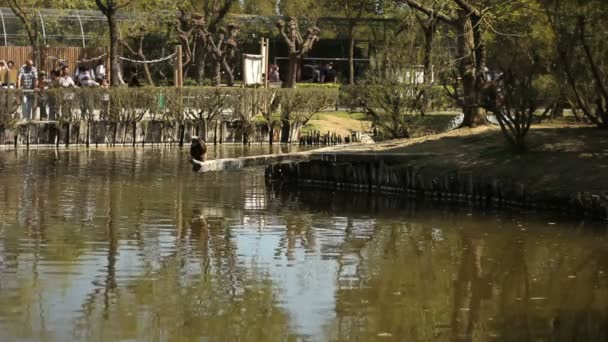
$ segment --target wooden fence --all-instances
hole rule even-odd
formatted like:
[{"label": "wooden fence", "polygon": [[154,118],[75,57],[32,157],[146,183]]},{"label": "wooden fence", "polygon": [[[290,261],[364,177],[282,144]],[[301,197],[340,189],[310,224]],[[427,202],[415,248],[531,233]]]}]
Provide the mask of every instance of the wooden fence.
[{"label": "wooden fence", "polygon": [[[47,47],[43,55],[45,56],[45,64],[43,69],[48,73],[51,70],[58,65],[58,60],[60,59],[66,61],[68,66],[71,70],[75,70],[77,60],[88,60],[102,55],[109,51],[107,48],[91,48],[69,47]],[[16,69],[25,63],[25,59],[33,59],[33,50],[31,47],[15,46],[0,46],[0,59],[7,61],[14,61]],[[106,54],[106,63],[107,65],[109,60]],[[38,65],[39,71],[41,70]]]}]

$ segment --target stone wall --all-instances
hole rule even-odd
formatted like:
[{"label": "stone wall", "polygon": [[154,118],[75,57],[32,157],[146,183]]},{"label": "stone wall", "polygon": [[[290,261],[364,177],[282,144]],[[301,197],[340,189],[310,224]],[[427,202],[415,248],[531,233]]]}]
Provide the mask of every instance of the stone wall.
[{"label": "stone wall", "polygon": [[313,156],[312,161],[272,165],[266,168],[266,177],[268,182],[277,182],[283,186],[314,187],[339,190],[353,190],[369,192],[391,192],[438,200],[473,202],[481,204],[506,205],[557,210],[579,216],[588,216],[604,220],[608,219],[608,195],[582,189],[576,193],[551,193],[544,191],[533,190],[524,180],[495,178],[490,175],[456,170],[438,170],[408,166],[408,161],[419,157],[421,155],[394,155],[336,154],[319,154]]}]

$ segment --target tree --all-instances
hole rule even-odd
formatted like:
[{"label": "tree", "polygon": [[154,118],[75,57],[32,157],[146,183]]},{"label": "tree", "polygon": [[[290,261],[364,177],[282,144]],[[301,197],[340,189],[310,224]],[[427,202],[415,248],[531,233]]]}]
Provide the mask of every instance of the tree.
[{"label": "tree", "polygon": [[573,91],[576,104],[590,122],[601,128],[608,129],[608,68],[603,61],[608,51],[605,43],[608,35],[604,29],[605,19],[608,12],[608,5],[603,1],[592,0],[581,3],[573,3],[554,0],[541,0],[557,40],[557,49],[558,60],[564,70],[567,82]]},{"label": "tree", "polygon": [[242,7],[244,14],[250,14],[268,16],[275,14],[275,2],[266,0],[242,0]]},{"label": "tree", "polygon": [[327,2],[328,8],[339,15],[344,16],[347,22],[347,35],[349,43],[348,60],[348,84],[353,85],[354,83],[354,63],[355,41],[355,34],[358,26],[364,18],[374,14],[376,10],[377,0],[331,0]]},{"label": "tree", "polygon": [[246,145],[250,143],[250,136],[254,129],[253,119],[257,114],[261,112],[265,94],[264,89],[246,88],[234,93],[230,101],[230,107],[232,110],[233,116],[237,118],[242,132],[242,143]]},{"label": "tree", "polygon": [[338,96],[338,90],[334,88],[323,89],[307,88],[303,88],[299,89],[285,89],[280,92],[280,99],[281,111],[284,113],[290,113],[289,117],[296,122],[303,126],[307,124],[312,119],[314,115],[328,108],[334,107]]},{"label": "tree", "polygon": [[6,129],[10,129],[15,127],[19,121],[17,115],[20,104],[19,98],[21,94],[18,90],[6,89],[0,89],[0,131],[4,131]]},{"label": "tree", "polygon": [[314,44],[318,39],[320,30],[313,22],[307,29],[303,37],[300,32],[298,20],[296,17],[288,17],[286,22],[283,20],[279,20],[276,24],[281,36],[288,47],[289,66],[287,79],[283,86],[286,88],[295,88],[299,64],[301,63],[302,59],[312,48]]},{"label": "tree", "polygon": [[96,5],[106,18],[108,25],[110,41],[110,72],[112,85],[116,86],[124,83],[122,77],[120,70],[119,55],[119,47],[120,43],[119,38],[118,24],[116,16],[117,12],[131,4],[132,0],[95,0]]},{"label": "tree", "polygon": [[485,26],[484,13],[469,0],[451,0],[442,8],[438,11],[429,0],[426,4],[415,0],[400,0],[411,8],[425,15],[429,18],[450,26],[455,30],[457,37],[457,54],[456,59],[458,78],[462,88],[462,94],[450,93],[463,109],[464,117],[463,125],[470,127],[486,123],[486,117],[480,102],[480,95],[487,78]]},{"label": "tree", "polygon": [[[204,84],[205,67],[209,54],[214,61],[214,81],[218,82],[222,67],[231,74],[232,70],[225,60],[232,56],[236,47],[236,36],[239,30],[237,25],[224,28],[221,24],[232,8],[235,0],[189,0],[179,6],[179,15],[174,25],[178,32],[178,38],[186,53],[186,61],[183,65],[194,64],[196,82],[200,85]],[[229,75],[229,83],[232,76]]]},{"label": "tree", "polygon": [[521,153],[526,150],[525,138],[529,131],[537,108],[542,100],[551,104],[561,100],[559,92],[543,92],[541,98],[541,91],[545,91],[546,76],[553,72],[551,68],[554,62],[553,41],[551,33],[546,31],[547,23],[545,18],[534,4],[521,1],[508,3],[497,6],[496,10],[512,14],[494,23],[492,28],[493,32],[487,35],[488,47],[488,61],[493,67],[494,73],[498,76],[496,80],[486,82],[482,91],[482,102],[485,108],[494,113],[500,125],[502,133],[509,144],[516,152]]},{"label": "tree", "polygon": [[45,51],[43,42],[41,36],[41,30],[38,18],[37,17],[37,11],[46,5],[48,1],[40,0],[7,0],[7,3],[15,15],[23,24],[31,46],[33,50],[33,58],[35,65],[43,70],[46,59],[44,55]]},{"label": "tree", "polygon": [[352,111],[363,111],[377,129],[377,135],[388,139],[409,138],[419,129],[424,111],[424,103],[420,95],[426,85],[417,83],[404,82],[398,77],[398,73],[393,72],[379,77],[369,77],[359,85],[346,87],[345,92]]},{"label": "tree", "polygon": [[[144,41],[146,34],[148,30],[146,26],[142,24],[135,27],[131,27],[127,32],[125,39],[119,39],[120,44],[128,50],[131,54],[136,56],[143,60],[147,60],[146,54],[144,52]],[[150,70],[148,63],[144,63],[143,66],[147,81],[149,85],[154,86],[154,82]],[[133,44],[137,47],[135,48],[130,44]]]},{"label": "tree", "polygon": [[260,111],[265,121],[269,137],[269,145],[273,145],[274,133],[274,128],[280,125],[280,114],[278,111],[279,107],[279,103],[278,96],[279,90],[275,88],[267,88],[259,90],[264,95],[260,107]]},{"label": "tree", "polygon": [[233,86],[235,81],[234,77],[233,68],[230,62],[234,59],[237,48],[237,39],[240,29],[238,26],[232,24],[225,27],[220,27],[215,34],[208,34],[208,46],[207,48],[211,55],[214,63],[212,84],[217,85],[221,84],[221,74],[222,68],[226,73],[228,86]]},{"label": "tree", "polygon": [[207,134],[209,122],[216,120],[224,111],[230,107],[230,100],[234,97],[232,93],[220,88],[197,88],[195,89],[185,89],[183,95],[186,100],[184,104],[184,110],[185,118],[195,124],[197,135],[207,140]]}]

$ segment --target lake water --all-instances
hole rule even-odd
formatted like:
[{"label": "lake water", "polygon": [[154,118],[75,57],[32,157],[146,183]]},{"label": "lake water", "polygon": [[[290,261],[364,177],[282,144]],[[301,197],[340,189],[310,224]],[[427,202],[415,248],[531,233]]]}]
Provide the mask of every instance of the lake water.
[{"label": "lake water", "polygon": [[[193,174],[187,159],[187,150],[146,148],[134,150],[0,151],[0,341],[499,341],[607,341],[608,335],[608,243],[604,224],[568,220],[555,213],[539,214],[432,205],[402,198],[305,190],[291,193],[266,187],[261,169],[230,173]],[[213,153],[224,157],[268,152],[268,148],[226,146]]]}]

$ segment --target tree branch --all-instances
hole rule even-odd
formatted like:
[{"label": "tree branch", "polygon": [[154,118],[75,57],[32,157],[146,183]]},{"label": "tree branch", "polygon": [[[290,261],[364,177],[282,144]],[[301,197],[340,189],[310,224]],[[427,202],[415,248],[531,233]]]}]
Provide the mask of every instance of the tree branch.
[{"label": "tree branch", "polygon": [[102,0],[95,0],[95,2],[97,6],[104,15],[108,16],[110,8],[105,4],[104,4]]},{"label": "tree branch", "polygon": [[464,0],[453,0],[456,4],[464,10],[468,12],[467,14],[469,15],[473,15],[479,17],[481,17],[481,13],[470,4]]},{"label": "tree branch", "polygon": [[417,10],[423,13],[429,17],[434,17],[443,22],[449,25],[456,25],[457,20],[443,13],[439,12],[435,12],[434,9],[425,6],[421,4],[415,0],[398,0]]},{"label": "tree branch", "polygon": [[588,61],[596,84],[602,95],[604,99],[608,100],[608,92],[596,63],[593,57],[591,49],[585,37],[585,25],[584,18],[580,16],[579,21],[579,29],[580,39]]}]

